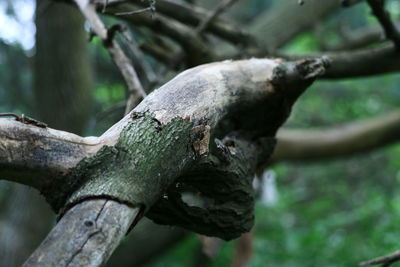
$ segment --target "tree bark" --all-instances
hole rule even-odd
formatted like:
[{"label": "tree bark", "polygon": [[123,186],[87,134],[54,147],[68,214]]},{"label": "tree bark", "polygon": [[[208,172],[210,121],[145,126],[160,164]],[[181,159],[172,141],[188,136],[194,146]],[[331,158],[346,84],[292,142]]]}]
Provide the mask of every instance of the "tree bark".
[{"label": "tree bark", "polygon": [[[79,221],[80,215],[74,212],[76,205],[89,205],[96,199],[107,199],[121,206],[115,211],[120,212],[139,209],[159,223],[179,225],[202,234],[218,235],[229,240],[252,227],[252,202],[251,181],[256,168],[272,153],[274,135],[289,114],[292,105],[300,95],[324,69],[324,62],[319,60],[293,62],[265,59],[246,60],[208,64],[184,72],[150,95],[129,114],[99,137],[83,138],[67,133],[7,119],[0,122],[10,125],[9,132],[0,142],[2,177],[8,178],[8,174],[14,170],[17,162],[27,162],[29,157],[38,160],[32,166],[30,174],[18,181],[38,187],[55,209],[62,209],[61,214],[74,217],[73,221]],[[180,197],[181,184],[189,185],[209,197],[214,198],[215,204],[207,209],[187,205]],[[39,178],[35,172],[46,167],[63,170],[60,176],[50,175],[46,178]],[[104,243],[104,251],[111,252],[120,237],[114,236]],[[46,242],[32,258],[37,259],[53,246]],[[46,146],[46,151],[40,159],[31,152]],[[119,224],[123,224],[136,218],[136,212],[131,212]],[[67,220],[61,220],[57,228],[65,229]],[[200,177],[206,173],[210,179],[206,182]],[[15,137],[32,142],[15,142]],[[68,164],[60,165],[60,155]],[[69,240],[60,240],[61,244],[68,244]],[[64,255],[58,254],[60,262],[64,259]],[[57,258],[50,261],[57,262]]]},{"label": "tree bark", "polygon": [[23,266],[87,266],[103,266],[111,254],[128,231],[128,229],[140,210],[109,200],[90,200],[77,205],[70,210],[61,220],[39,247],[32,255]]}]

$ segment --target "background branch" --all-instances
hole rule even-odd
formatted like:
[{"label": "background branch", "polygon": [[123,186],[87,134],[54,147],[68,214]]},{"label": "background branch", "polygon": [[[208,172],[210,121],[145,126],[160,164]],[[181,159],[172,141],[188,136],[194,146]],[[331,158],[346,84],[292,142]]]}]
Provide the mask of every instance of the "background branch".
[{"label": "background branch", "polygon": [[277,135],[277,144],[274,152],[270,160],[271,164],[284,161],[301,161],[326,159],[345,156],[372,150],[400,140],[400,111],[396,111],[378,117],[357,122],[342,126],[318,130],[299,130],[281,129]]},{"label": "background branch", "polygon": [[396,262],[400,260],[400,250],[398,250],[390,254],[380,257],[368,261],[362,262],[361,262],[359,266],[367,266],[376,265],[380,264],[383,267],[387,267]]},{"label": "background branch", "polygon": [[210,25],[213,20],[227,9],[238,0],[222,0],[216,8],[200,23],[196,30],[197,34],[200,34]]},{"label": "background branch", "polygon": [[319,54],[297,55],[279,55],[284,58],[292,60],[298,60],[304,58],[320,58],[325,56],[330,62],[330,64],[326,71],[321,77],[327,79],[340,79],[345,78],[369,76],[395,72],[400,70],[400,54],[396,49],[393,44],[385,44],[380,46],[350,51],[343,51],[323,53]]},{"label": "background branch", "polygon": [[400,34],[397,29],[395,24],[391,21],[390,14],[385,10],[384,5],[384,0],[367,0],[367,2],[371,8],[374,14],[382,26],[386,35],[387,39],[392,40],[398,50],[400,50]]},{"label": "background branch", "polygon": [[113,38],[110,34],[97,14],[94,5],[90,4],[87,0],[75,0],[79,7],[82,13],[89,22],[93,30],[96,34],[103,42],[103,43],[108,50],[115,63],[118,67],[127,85],[128,89],[128,93],[126,109],[128,112],[134,108],[146,95],[135,70],[130,60],[119,45]]}]

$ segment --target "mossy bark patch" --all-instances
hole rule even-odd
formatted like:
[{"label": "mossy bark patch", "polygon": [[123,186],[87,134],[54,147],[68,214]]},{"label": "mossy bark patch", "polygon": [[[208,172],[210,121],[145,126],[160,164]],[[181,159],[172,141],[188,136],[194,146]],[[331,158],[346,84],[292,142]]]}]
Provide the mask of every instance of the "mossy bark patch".
[{"label": "mossy bark patch", "polygon": [[132,120],[121,133],[118,143],[112,147],[105,147],[94,156],[82,162],[74,172],[73,177],[84,177],[84,181],[74,193],[68,198],[68,205],[88,198],[107,197],[133,205],[142,205],[147,208],[160,198],[163,193],[185,167],[192,157],[193,152],[189,146],[191,123],[182,119],[175,119],[166,125],[161,125],[149,115],[145,115]]}]

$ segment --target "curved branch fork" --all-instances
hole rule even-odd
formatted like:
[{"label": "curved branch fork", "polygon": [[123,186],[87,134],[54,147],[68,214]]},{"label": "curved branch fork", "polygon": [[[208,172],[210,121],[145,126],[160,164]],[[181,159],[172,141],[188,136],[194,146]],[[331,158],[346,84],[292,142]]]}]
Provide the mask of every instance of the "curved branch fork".
[{"label": "curved branch fork", "polygon": [[[325,69],[324,61],[318,59],[295,62],[285,62],[279,59],[252,59],[237,61],[228,61],[203,65],[186,71],[149,95],[129,114],[99,137],[81,138],[56,130],[35,128],[10,120],[0,120],[0,125],[6,121],[9,131],[22,131],[29,134],[24,139],[19,132],[0,137],[0,176],[4,179],[15,179],[20,169],[18,164],[34,161],[28,173],[17,181],[37,187],[46,197],[55,210],[65,214],[55,229],[27,263],[29,267],[41,263],[43,258],[52,258],[53,252],[60,248],[67,250],[64,254],[56,254],[49,264],[61,262],[68,266],[68,258],[75,266],[98,266],[108,257],[137,214],[137,209],[128,207],[138,207],[157,222],[178,225],[202,234],[217,235],[222,238],[231,239],[250,229],[253,221],[251,180],[255,171],[272,153],[275,133],[289,115],[292,106],[298,97]],[[195,207],[184,204],[180,195],[185,190],[201,193],[212,200],[208,207]],[[98,223],[100,219],[104,219],[102,229],[114,229],[103,237],[90,222]],[[19,142],[20,149],[9,157],[12,142],[16,138],[20,140],[28,139],[32,142]],[[70,257],[86,249],[91,250],[84,254],[85,264],[73,263],[80,256]],[[47,165],[53,171],[41,183],[39,174]],[[104,207],[110,205],[108,213],[98,207],[108,199]],[[40,158],[32,159],[41,148],[45,149]],[[98,238],[103,240],[92,247],[92,241]],[[62,161],[71,163],[63,166]],[[86,237],[80,236],[84,231]],[[100,261],[99,254],[104,256]]]}]

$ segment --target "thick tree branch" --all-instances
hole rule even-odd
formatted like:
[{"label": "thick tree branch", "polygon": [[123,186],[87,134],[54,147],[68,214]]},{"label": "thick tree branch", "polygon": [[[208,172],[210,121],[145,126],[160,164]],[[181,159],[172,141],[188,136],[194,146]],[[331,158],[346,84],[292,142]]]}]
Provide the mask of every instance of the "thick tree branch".
[{"label": "thick tree branch", "polygon": [[98,200],[89,200],[79,204],[70,209],[57,225],[53,229],[48,236],[38,248],[25,263],[23,266],[27,267],[34,266],[100,266],[104,265],[127,232],[132,223],[138,215],[139,209],[130,207],[111,200]]},{"label": "thick tree branch", "polygon": [[53,183],[55,177],[65,174],[80,161],[84,158],[95,153],[103,145],[94,137],[88,137],[84,138],[67,132],[26,124],[13,119],[0,119],[0,179],[5,179],[32,186],[40,190]]},{"label": "thick tree branch", "polygon": [[350,51],[331,52],[320,54],[300,55],[296,56],[288,55],[280,55],[284,58],[294,60],[304,58],[320,58],[325,56],[330,62],[330,64],[325,73],[321,78],[332,79],[336,79],[368,76],[396,72],[400,71],[400,54],[392,44],[387,44],[376,47]]},{"label": "thick tree branch", "polygon": [[284,161],[313,161],[345,156],[372,150],[400,140],[400,111],[394,111],[394,112],[378,117],[342,126],[318,130],[299,130],[281,129],[277,135],[277,144],[274,152],[270,160],[271,163],[276,163]]},{"label": "thick tree branch", "polygon": [[[218,235],[227,239],[235,237],[244,231],[248,231],[252,224],[252,204],[251,181],[257,165],[272,151],[275,132],[288,116],[292,105],[297,98],[325,68],[322,60],[293,62],[265,59],[252,59],[240,61],[207,64],[184,72],[151,94],[129,114],[98,138],[83,138],[50,129],[25,124],[9,119],[0,120],[8,127],[0,127],[7,132],[2,136],[0,155],[4,168],[23,174],[27,172],[21,168],[13,169],[19,161],[24,164],[36,157],[31,172],[37,172],[52,159],[53,173],[40,181],[20,176],[20,181],[37,186],[56,210],[61,209],[66,214],[49,238],[26,264],[79,261],[88,255],[89,262],[77,266],[96,266],[105,260],[118,242],[137,212],[128,207],[139,207],[157,222],[180,225],[203,234]],[[209,209],[190,206],[182,202],[178,203],[181,187],[174,183],[183,183],[199,190],[216,201]],[[109,199],[110,209],[103,217],[99,204],[89,207],[94,199]],[[92,217],[105,220],[104,227],[93,227]],[[63,251],[52,257],[50,251],[61,245]],[[198,175],[205,173],[211,178],[204,184]],[[54,157],[58,154],[71,165],[61,165],[61,161]],[[109,225],[114,234],[102,235]],[[80,237],[76,242],[69,237],[72,232]],[[44,156],[37,157],[38,150],[45,148]],[[79,220],[82,209],[90,213]],[[57,168],[67,173],[56,173]],[[14,149],[21,152],[10,155]],[[261,114],[250,118],[248,114]],[[16,135],[22,131],[27,135]],[[69,154],[70,150],[78,152]],[[231,191],[227,196],[226,190]]]}]

